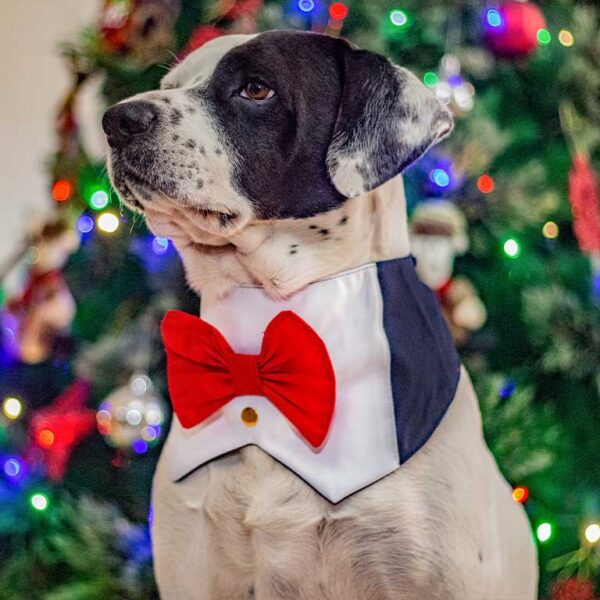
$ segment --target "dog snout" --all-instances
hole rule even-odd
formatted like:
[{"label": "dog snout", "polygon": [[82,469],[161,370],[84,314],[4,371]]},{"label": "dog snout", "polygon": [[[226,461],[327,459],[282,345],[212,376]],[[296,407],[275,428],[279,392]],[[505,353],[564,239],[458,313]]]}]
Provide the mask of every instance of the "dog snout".
[{"label": "dog snout", "polygon": [[149,134],[154,128],[158,120],[158,108],[149,102],[139,101],[131,101],[112,106],[105,113],[102,120],[102,126],[107,138],[109,145],[114,148],[123,148],[131,142]]}]

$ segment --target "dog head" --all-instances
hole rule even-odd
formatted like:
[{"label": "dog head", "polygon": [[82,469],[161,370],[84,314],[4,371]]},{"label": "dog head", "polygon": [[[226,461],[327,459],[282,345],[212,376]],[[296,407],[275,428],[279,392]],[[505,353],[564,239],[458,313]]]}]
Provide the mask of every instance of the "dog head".
[{"label": "dog head", "polygon": [[335,209],[349,199],[366,193],[395,176],[453,129],[451,115],[413,74],[376,54],[357,49],[345,41],[311,33],[273,31],[253,36],[231,35],[211,41],[185,59],[164,78],[160,90],[137,95],[110,108],[103,117],[103,126],[110,146],[109,173],[123,201],[140,212],[162,206],[185,213],[207,235],[226,239],[253,221],[306,218]]}]

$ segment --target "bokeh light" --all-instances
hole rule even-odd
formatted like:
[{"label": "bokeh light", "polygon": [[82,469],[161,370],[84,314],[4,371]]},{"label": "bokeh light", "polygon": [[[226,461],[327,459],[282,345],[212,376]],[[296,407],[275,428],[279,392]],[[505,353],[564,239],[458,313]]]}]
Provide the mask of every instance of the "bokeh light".
[{"label": "bokeh light", "polygon": [[478,178],[477,182],[477,186],[480,192],[487,194],[491,193],[494,189],[495,185],[494,181],[492,177],[488,175],[483,175]]},{"label": "bokeh light", "polygon": [[552,524],[548,522],[540,523],[536,529],[536,536],[538,540],[542,543],[549,541],[552,536],[553,530]]},{"label": "bokeh light", "polygon": [[4,414],[8,419],[15,420],[21,415],[22,411],[22,404],[20,400],[14,397],[7,397],[3,402],[2,409]]},{"label": "bokeh light", "polygon": [[502,16],[497,9],[489,9],[486,13],[486,21],[489,26],[493,28],[497,28],[501,27],[502,23],[503,23]]},{"label": "bokeh light", "polygon": [[566,47],[572,47],[574,44],[574,36],[570,31],[563,29],[558,33],[558,39],[561,44]]},{"label": "bokeh light", "polygon": [[542,235],[548,239],[554,239],[558,237],[559,233],[559,228],[556,223],[552,221],[547,221],[544,225],[542,229]]},{"label": "bokeh light", "polygon": [[423,78],[424,84],[428,87],[432,88],[436,86],[439,82],[439,77],[435,72],[429,71],[424,74]]},{"label": "bokeh light", "polygon": [[584,532],[584,536],[587,542],[591,544],[596,544],[600,539],[600,523],[591,523],[585,528]]},{"label": "bokeh light", "polygon": [[93,230],[94,226],[94,220],[88,215],[84,214],[79,217],[77,223],[77,227],[79,232],[83,234],[89,233]]},{"label": "bokeh light", "polygon": [[71,195],[72,191],[72,187],[71,183],[67,180],[62,179],[55,182],[52,188],[52,195],[53,199],[57,202],[63,202],[69,199]]},{"label": "bokeh light", "polygon": [[550,44],[551,40],[551,36],[550,32],[546,29],[541,28],[543,29],[538,30],[537,35],[537,39],[539,44],[543,46],[546,46]]},{"label": "bokeh light", "polygon": [[390,21],[394,26],[399,27],[405,27],[408,23],[408,17],[406,13],[402,10],[398,9],[393,9],[390,13],[389,17]]},{"label": "bokeh light", "polygon": [[506,255],[512,258],[518,257],[521,251],[519,243],[515,239],[511,238],[511,239],[506,240],[503,246],[503,249]]},{"label": "bokeh light", "polygon": [[99,228],[104,232],[109,233],[113,233],[118,229],[119,225],[119,220],[117,216],[110,212],[106,212],[99,215],[97,220],[97,224]]},{"label": "bokeh light", "polygon": [[315,6],[315,4],[314,0],[298,0],[297,4],[298,8],[301,12],[308,13],[314,10]]},{"label": "bokeh light", "polygon": [[104,209],[108,205],[109,201],[109,197],[108,193],[104,190],[97,190],[90,195],[89,203],[90,207],[95,210],[99,210]]},{"label": "bokeh light", "polygon": [[329,14],[333,20],[341,20],[345,19],[348,14],[348,9],[346,5],[341,2],[335,2],[330,5],[329,10]]},{"label": "bokeh light", "polygon": [[512,496],[514,501],[521,504],[525,503],[529,496],[529,491],[527,487],[523,486],[518,486],[513,489]]},{"label": "bokeh light", "polygon": [[43,493],[38,492],[31,495],[30,498],[30,503],[32,507],[36,510],[40,511],[44,511],[48,508],[49,504],[49,500],[47,495]]}]

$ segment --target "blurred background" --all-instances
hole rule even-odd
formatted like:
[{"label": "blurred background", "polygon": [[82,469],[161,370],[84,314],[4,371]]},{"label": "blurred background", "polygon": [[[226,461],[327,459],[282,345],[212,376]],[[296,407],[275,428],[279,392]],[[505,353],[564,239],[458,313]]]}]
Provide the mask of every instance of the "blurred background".
[{"label": "blurred background", "polygon": [[600,13],[595,2],[456,0],[236,0],[4,0],[0,9],[0,48],[2,52],[0,263],[0,598],[8,600],[131,600],[156,598],[151,558],[151,477],[170,418],[158,324],[167,307],[198,312],[198,299],[187,290],[179,262],[169,240],[152,236],[119,202],[106,177],[100,119],[105,106],[140,91],[154,88],[171,64],[217,36],[276,28],[304,29],[344,36],[413,70],[456,115],[456,132],[405,173],[413,246],[421,278],[436,291],[455,340],[480,396],[486,440],[528,514],[539,551],[541,576],[540,598],[551,600],[590,600],[596,596],[600,565],[600,141]]}]

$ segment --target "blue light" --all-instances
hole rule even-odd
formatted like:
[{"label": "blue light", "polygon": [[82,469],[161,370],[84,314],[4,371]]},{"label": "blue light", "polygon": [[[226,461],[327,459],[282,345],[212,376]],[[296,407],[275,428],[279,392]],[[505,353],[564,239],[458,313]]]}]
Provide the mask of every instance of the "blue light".
[{"label": "blue light", "polygon": [[445,188],[449,186],[450,182],[450,177],[448,173],[443,169],[437,168],[432,171],[430,176],[432,181],[440,188]]},{"label": "blue light", "polygon": [[14,480],[18,479],[22,471],[22,464],[20,460],[14,457],[6,459],[3,465],[3,470],[8,479]]},{"label": "blue light", "polygon": [[88,233],[93,230],[94,226],[94,222],[92,218],[85,214],[78,219],[77,226],[78,230],[83,234]]},{"label": "blue light", "polygon": [[297,4],[298,8],[300,11],[305,13],[309,13],[314,10],[315,6],[315,4],[314,0],[298,0]]},{"label": "blue light", "polygon": [[154,237],[152,244],[152,249],[155,254],[160,255],[164,255],[168,251],[169,247],[169,241],[167,238],[159,237]]},{"label": "blue light", "polygon": [[498,10],[494,9],[489,9],[486,13],[486,19],[489,26],[493,28],[497,28],[501,26],[503,22],[502,16]]},{"label": "blue light", "polygon": [[500,388],[498,393],[501,397],[506,399],[512,396],[516,390],[516,382],[512,379],[507,379],[504,383]]},{"label": "blue light", "polygon": [[148,449],[148,443],[142,439],[138,439],[133,442],[132,447],[134,451],[138,454],[144,454]]}]

